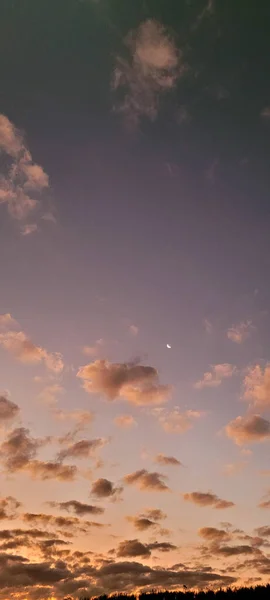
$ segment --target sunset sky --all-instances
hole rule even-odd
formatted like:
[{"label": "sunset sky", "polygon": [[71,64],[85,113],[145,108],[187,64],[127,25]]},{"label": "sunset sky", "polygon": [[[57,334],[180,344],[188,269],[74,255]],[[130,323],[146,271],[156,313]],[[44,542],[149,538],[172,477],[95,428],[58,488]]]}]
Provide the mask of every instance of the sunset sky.
[{"label": "sunset sky", "polygon": [[243,0],[6,0],[0,1],[0,284],[0,480],[0,600],[42,600],[156,589],[212,588],[269,582],[270,571],[270,141],[270,12]]}]

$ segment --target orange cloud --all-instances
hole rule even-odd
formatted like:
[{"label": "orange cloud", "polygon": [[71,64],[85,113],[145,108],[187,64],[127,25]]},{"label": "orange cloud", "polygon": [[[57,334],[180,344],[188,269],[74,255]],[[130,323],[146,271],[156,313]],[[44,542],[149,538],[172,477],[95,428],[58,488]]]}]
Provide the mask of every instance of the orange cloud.
[{"label": "orange cloud", "polygon": [[227,332],[227,337],[232,341],[239,344],[243,343],[247,339],[249,338],[254,328],[251,321],[246,321],[248,322],[242,322],[229,328]]},{"label": "orange cloud", "polygon": [[270,439],[270,422],[259,415],[253,415],[251,416],[243,417],[239,416],[235,419],[230,422],[225,428],[226,433],[228,437],[232,439],[237,445],[242,445],[248,443],[257,442],[261,442]]},{"label": "orange cloud", "polygon": [[120,415],[114,419],[114,423],[119,427],[122,428],[127,429],[134,426],[135,425],[137,425],[137,423],[133,416],[129,415]]},{"label": "orange cloud", "polygon": [[232,365],[228,363],[224,363],[211,366],[211,371],[204,372],[203,378],[194,384],[195,389],[202,389],[205,387],[217,387],[221,384],[223,379],[227,379],[233,376],[236,372],[236,368]]},{"label": "orange cloud", "polygon": [[123,481],[129,485],[134,484],[138,486],[140,490],[145,491],[169,491],[168,487],[164,481],[167,477],[157,472],[150,472],[144,469],[141,469],[125,476]]},{"label": "orange cloud", "polygon": [[244,399],[250,401],[255,407],[259,407],[263,409],[266,409],[270,408],[270,365],[269,363],[263,368],[258,364],[248,369],[248,371],[244,379]]},{"label": "orange cloud", "polygon": [[182,495],[185,501],[193,502],[199,506],[203,507],[207,506],[211,506],[216,509],[223,509],[230,508],[234,506],[234,502],[224,500],[220,498],[215,494],[208,492],[209,493],[197,492],[190,493],[186,493]]},{"label": "orange cloud", "polygon": [[23,331],[15,331],[9,330],[0,334],[0,345],[22,362],[26,364],[37,364],[44,362],[48,370],[50,370],[56,374],[60,373],[64,367],[62,356],[59,352],[51,353],[40,346],[35,345],[27,336]]}]

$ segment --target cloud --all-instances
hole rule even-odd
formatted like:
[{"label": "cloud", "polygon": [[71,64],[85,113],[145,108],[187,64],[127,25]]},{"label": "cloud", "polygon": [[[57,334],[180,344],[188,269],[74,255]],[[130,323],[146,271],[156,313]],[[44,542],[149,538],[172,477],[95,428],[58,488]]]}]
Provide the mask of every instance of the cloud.
[{"label": "cloud", "polygon": [[213,542],[218,542],[225,541],[229,540],[231,536],[230,535],[227,531],[220,529],[219,529],[212,527],[204,527],[198,530],[198,532],[201,537],[208,541]]},{"label": "cloud", "polygon": [[199,506],[203,507],[207,506],[211,506],[216,509],[224,509],[232,507],[236,505],[232,502],[224,500],[220,498],[216,495],[209,492],[208,493],[196,492],[186,493],[182,495],[185,501],[192,502]]},{"label": "cloud", "polygon": [[107,440],[100,438],[90,440],[84,439],[77,442],[59,452],[58,457],[57,455],[57,460],[61,462],[67,458],[77,458],[81,459],[88,458],[94,454],[97,449],[104,447],[105,443],[107,443]]},{"label": "cloud", "polygon": [[77,466],[73,465],[62,465],[61,463],[52,461],[47,461],[33,460],[27,464],[25,468],[33,478],[37,478],[43,480],[55,479],[55,480],[68,482],[69,481],[74,481],[78,472]]},{"label": "cloud", "polygon": [[134,325],[130,325],[129,328],[129,332],[132,336],[136,337],[138,335],[139,329],[138,327]]},{"label": "cloud", "polygon": [[266,525],[268,526],[262,526],[256,529],[255,530],[255,531],[259,536],[264,537],[269,537],[270,535],[270,526]]},{"label": "cloud", "polygon": [[261,111],[260,116],[265,119],[269,119],[270,117],[270,108],[269,106],[264,108]]},{"label": "cloud", "polygon": [[168,479],[164,475],[157,472],[150,472],[144,469],[141,469],[125,476],[124,478],[124,482],[129,485],[133,485],[134,484],[138,486],[140,490],[145,491],[170,491],[164,480]]},{"label": "cloud", "polygon": [[34,233],[39,230],[38,229],[37,224],[25,224],[21,229],[21,233],[23,236],[27,236],[32,234],[33,233]]},{"label": "cloud", "polygon": [[17,328],[18,326],[18,324],[16,320],[12,317],[10,313],[0,314],[0,329],[4,329],[13,327]]},{"label": "cloud", "polygon": [[223,379],[231,378],[236,372],[236,368],[232,365],[228,363],[221,364],[211,365],[211,371],[205,372],[202,380],[197,381],[193,386],[197,389],[202,389],[205,387],[217,387],[221,384]]},{"label": "cloud", "polygon": [[178,79],[185,71],[181,53],[176,47],[163,25],[152,19],[149,19],[139,25],[138,29],[130,32],[124,42],[130,55],[128,60],[118,56],[112,79],[112,89],[119,94],[115,108],[117,112],[123,114],[128,124],[136,127],[142,117],[146,117],[153,121],[158,114],[160,99],[163,94],[173,89]]},{"label": "cloud", "polygon": [[252,547],[248,545],[239,545],[237,546],[222,546],[215,548],[215,554],[217,555],[221,555],[227,557],[231,556],[235,556],[243,554],[258,554],[259,552],[257,548]]},{"label": "cloud", "polygon": [[142,543],[139,540],[135,539],[133,540],[126,540],[120,543],[118,547],[117,554],[118,557],[136,557],[141,556],[145,558],[149,558],[151,556],[151,552],[148,546]]},{"label": "cloud", "polygon": [[105,498],[110,497],[116,499],[118,499],[123,489],[123,488],[119,486],[115,486],[112,482],[105,478],[100,478],[93,482],[91,489],[91,494],[99,498]]},{"label": "cloud", "polygon": [[3,395],[0,395],[0,424],[3,422],[10,421],[17,417],[19,414],[20,410],[17,404],[16,404]]},{"label": "cloud", "polygon": [[259,504],[259,508],[268,509],[270,509],[270,489],[264,496],[262,500]]},{"label": "cloud", "polygon": [[80,502],[76,500],[69,500],[71,501],[59,502],[51,502],[47,503],[53,508],[57,508],[69,512],[73,512],[79,516],[83,516],[87,514],[95,514],[95,515],[104,513],[104,509],[100,507],[93,505]]},{"label": "cloud", "polygon": [[247,463],[246,461],[239,461],[241,462],[229,463],[224,466],[224,473],[229,476],[236,475],[237,475],[242,472],[245,467],[246,467]]},{"label": "cloud", "polygon": [[123,398],[136,405],[159,404],[165,402],[168,398],[171,391],[171,387],[167,385],[161,385],[158,380],[158,372],[154,367],[131,363],[113,363],[103,360],[97,360],[80,368],[76,376],[84,380],[84,388],[90,393],[99,393],[105,396],[108,400],[113,400],[118,397]]},{"label": "cloud", "polygon": [[192,428],[193,424],[193,420],[202,417],[203,413],[199,411],[187,410],[181,413],[179,408],[177,407],[170,412],[162,412],[158,414],[158,420],[165,432],[168,433],[182,434]]},{"label": "cloud", "polygon": [[253,415],[251,416],[243,417],[239,416],[235,419],[228,423],[225,429],[227,436],[233,440],[237,445],[242,445],[248,443],[258,442],[262,442],[270,439],[270,421],[263,418],[259,415]]},{"label": "cloud", "polygon": [[96,528],[103,527],[103,525],[92,521],[82,520],[77,517],[71,517],[55,516],[50,514],[40,513],[23,513],[21,518],[25,522],[32,525],[40,525],[44,527],[52,526],[55,530],[60,529],[60,530],[64,529],[69,533],[79,534],[77,533],[88,533],[93,527]]},{"label": "cloud", "polygon": [[[6,204],[9,213],[12,218],[20,220],[24,219],[37,208],[40,203],[40,195],[43,190],[49,187],[49,180],[48,176],[40,165],[33,163],[32,157],[24,142],[22,135],[5,115],[0,114],[0,151],[7,159],[5,172],[0,179],[0,204]],[[25,225],[25,231],[35,225]],[[32,233],[29,229],[28,233]]]},{"label": "cloud", "polygon": [[14,497],[10,496],[0,498],[0,520],[3,520],[7,519],[9,520],[14,519],[18,516],[17,509],[21,507],[21,503],[17,501]]},{"label": "cloud", "polygon": [[44,362],[48,370],[50,370],[56,374],[60,373],[63,369],[64,365],[61,353],[51,353],[39,346],[36,346],[26,335],[23,331],[12,331],[10,330],[0,334],[0,345],[14,356],[20,361],[26,364],[38,364]]},{"label": "cloud", "polygon": [[151,508],[144,511],[144,516],[148,517],[148,518],[153,520],[156,521],[164,520],[167,516],[161,509],[151,509]]},{"label": "cloud", "polygon": [[158,454],[155,459],[155,461],[157,464],[169,466],[182,466],[182,464],[179,460],[174,457],[170,456],[166,456],[163,454]]},{"label": "cloud", "polygon": [[129,522],[133,523],[134,527],[139,531],[145,531],[151,528],[153,528],[157,526],[157,522],[153,521],[146,517],[142,516],[128,516],[127,519]]},{"label": "cloud", "polygon": [[84,346],[82,350],[85,355],[94,357],[99,355],[102,347],[104,346],[104,340],[102,339],[98,339],[93,346]]},{"label": "cloud", "polygon": [[39,448],[47,442],[43,439],[36,439],[30,436],[29,430],[22,427],[14,429],[10,432],[6,440],[0,445],[0,456],[6,469],[11,472],[15,472],[25,468],[28,464],[36,455]]},{"label": "cloud", "polygon": [[45,387],[39,394],[39,399],[46,404],[51,405],[55,404],[57,401],[57,395],[62,393],[64,392],[64,388],[62,386],[57,383],[53,384]]},{"label": "cloud", "polygon": [[239,344],[243,343],[247,339],[251,336],[252,331],[254,328],[253,324],[252,326],[252,321],[245,321],[247,322],[242,322],[229,328],[227,332],[227,337],[232,341]]},{"label": "cloud", "polygon": [[70,411],[66,411],[59,409],[53,408],[52,413],[55,418],[60,421],[71,421],[76,423],[77,427],[77,431],[84,428],[88,425],[92,423],[94,419],[94,414],[90,411],[76,410]]},{"label": "cloud", "polygon": [[263,409],[270,409],[270,363],[267,363],[264,369],[258,364],[248,369],[247,373],[244,379],[244,399],[250,401],[254,407],[259,407]]},{"label": "cloud", "polygon": [[129,415],[120,415],[114,419],[114,423],[119,427],[122,428],[127,429],[134,426],[135,425],[137,425],[137,423],[133,416]]}]

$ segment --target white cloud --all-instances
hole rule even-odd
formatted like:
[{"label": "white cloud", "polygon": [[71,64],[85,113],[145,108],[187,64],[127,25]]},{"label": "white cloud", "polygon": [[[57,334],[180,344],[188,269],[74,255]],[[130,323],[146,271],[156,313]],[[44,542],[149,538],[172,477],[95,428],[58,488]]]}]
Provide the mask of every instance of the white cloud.
[{"label": "white cloud", "polygon": [[157,118],[160,96],[174,87],[178,78],[184,73],[184,67],[180,51],[176,47],[172,39],[161,24],[151,19],[140,24],[137,30],[130,32],[125,41],[130,54],[130,61],[117,57],[112,83],[113,90],[123,91],[124,97],[117,106],[117,111],[123,113],[130,124],[137,125],[141,117],[145,116],[152,120]]},{"label": "white cloud", "polygon": [[211,371],[205,372],[202,379],[195,383],[194,386],[197,389],[201,389],[205,387],[217,387],[221,384],[222,380],[232,377],[236,373],[236,368],[232,365],[228,363],[221,364],[211,365]]},{"label": "white cloud", "polygon": [[21,233],[23,236],[27,236],[30,235],[38,230],[37,224],[25,224],[21,229]]},{"label": "white cloud", "polygon": [[[49,180],[48,176],[40,165],[33,163],[32,157],[24,142],[22,135],[9,120],[5,115],[0,114],[0,153],[4,153],[8,157],[6,171],[0,178],[0,204],[6,204],[9,213],[12,218],[19,220],[25,219],[38,206],[39,202],[37,198],[43,190],[49,187]],[[26,225],[25,232],[30,227]],[[33,232],[28,230],[28,234]]]}]

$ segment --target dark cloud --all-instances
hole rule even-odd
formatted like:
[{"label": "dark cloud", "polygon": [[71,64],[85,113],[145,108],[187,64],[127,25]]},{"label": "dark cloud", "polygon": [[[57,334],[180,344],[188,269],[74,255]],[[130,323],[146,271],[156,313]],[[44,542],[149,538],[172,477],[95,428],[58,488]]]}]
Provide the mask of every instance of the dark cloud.
[{"label": "dark cloud", "polygon": [[22,516],[23,521],[27,523],[36,525],[41,525],[44,527],[50,526],[56,529],[65,529],[72,533],[87,533],[90,529],[95,528],[103,527],[103,525],[92,521],[82,520],[76,517],[70,517],[56,516],[48,514],[42,513],[24,513]]},{"label": "dark cloud", "polygon": [[30,436],[29,430],[22,427],[19,427],[10,432],[6,440],[1,444],[0,453],[1,458],[7,470],[14,472],[23,469],[36,455],[39,448],[45,443],[44,440],[39,440]]},{"label": "dark cloud", "polygon": [[155,462],[161,465],[176,466],[182,466],[182,464],[179,460],[174,457],[170,456],[166,456],[163,454],[158,454],[155,459]]},{"label": "dark cloud", "polygon": [[9,519],[13,519],[17,517],[17,509],[21,507],[21,503],[16,500],[15,498],[11,496],[6,496],[8,497],[0,498],[0,520]]},{"label": "dark cloud", "polygon": [[259,551],[255,548],[248,545],[240,545],[236,546],[221,546],[216,548],[215,550],[215,554],[225,556],[235,556],[243,554],[257,554]]},{"label": "dark cloud", "polygon": [[154,521],[159,521],[164,519],[168,516],[162,510],[158,509],[151,509],[151,508],[144,511],[144,516],[146,516],[148,518],[153,520]]},{"label": "dark cloud", "polygon": [[137,516],[139,517],[135,517],[129,516],[128,515],[127,520],[133,523],[135,528],[139,531],[144,531],[157,526],[157,524],[155,521],[151,521],[149,518]]},{"label": "dark cloud", "polygon": [[97,439],[89,440],[84,439],[76,442],[67,448],[60,451],[57,457],[57,461],[62,461],[67,458],[78,458],[80,459],[87,458],[95,453],[96,450],[104,446],[106,441],[100,438]]},{"label": "dark cloud", "polygon": [[141,469],[125,476],[123,481],[129,485],[134,484],[138,486],[140,490],[165,491],[169,491],[169,487],[163,481],[167,479],[163,474],[156,472],[150,472],[144,469]]},{"label": "dark cloud", "polygon": [[162,552],[168,552],[172,550],[176,550],[177,548],[177,546],[168,542],[154,542],[147,545],[150,550],[158,550]]},{"label": "dark cloud", "polygon": [[11,401],[6,397],[2,394],[0,397],[0,422],[7,421],[9,421],[15,418],[19,414],[20,410],[17,404],[16,404]]},{"label": "dark cloud", "polygon": [[208,540],[212,542],[218,542],[228,540],[230,539],[230,535],[227,531],[220,529],[219,529],[212,527],[204,527],[200,529],[199,530],[198,534],[206,540]]},{"label": "dark cloud", "polygon": [[103,360],[97,360],[80,368],[76,376],[84,380],[84,388],[90,393],[102,393],[108,400],[113,400],[118,397],[122,397],[133,404],[142,405],[155,404],[159,404],[167,400],[171,390],[170,386],[160,384],[158,378],[158,372],[154,367],[141,365],[136,363],[113,363]]},{"label": "dark cloud", "polygon": [[151,556],[151,552],[148,546],[143,544],[139,540],[136,539],[132,540],[126,540],[120,543],[118,547],[117,554],[118,557],[136,557],[141,556],[147,558]]},{"label": "dark cloud", "polygon": [[212,506],[216,509],[224,509],[229,508],[235,506],[233,502],[228,501],[221,499],[216,495],[211,493],[193,492],[191,493],[187,493],[183,494],[184,500],[192,502],[202,507],[207,506]]},{"label": "dark cloud", "polygon": [[53,508],[59,508],[60,510],[64,510],[68,512],[73,511],[76,515],[83,516],[87,514],[104,514],[104,509],[100,507],[96,506],[90,504],[82,503],[76,500],[71,500],[64,502],[53,502],[47,503]]},{"label": "dark cloud", "polygon": [[92,494],[97,497],[101,498],[110,497],[115,497],[113,498],[119,497],[119,496],[123,489],[121,486],[115,486],[112,482],[107,479],[103,478],[100,478],[93,482],[91,489],[91,494]]},{"label": "dark cloud", "polygon": [[260,528],[255,529],[255,532],[260,536],[265,537],[270,536],[270,526],[266,525],[267,526],[258,527]]},{"label": "dark cloud", "polygon": [[63,465],[58,462],[46,462],[37,460],[33,460],[27,465],[27,469],[34,478],[38,478],[42,480],[55,479],[61,481],[74,481],[78,472],[77,466],[73,465]]}]

